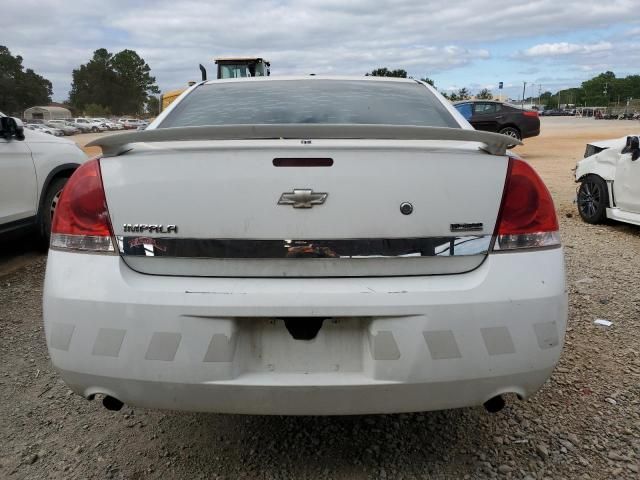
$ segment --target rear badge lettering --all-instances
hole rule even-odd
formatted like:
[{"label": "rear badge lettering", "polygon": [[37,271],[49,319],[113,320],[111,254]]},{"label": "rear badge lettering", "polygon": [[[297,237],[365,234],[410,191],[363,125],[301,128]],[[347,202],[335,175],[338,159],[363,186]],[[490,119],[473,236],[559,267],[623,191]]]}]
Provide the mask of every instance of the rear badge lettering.
[{"label": "rear badge lettering", "polygon": [[149,237],[138,237],[129,241],[129,247],[132,248],[139,246],[152,247],[160,251],[165,252],[167,251],[166,247],[161,246],[156,239]]},{"label": "rear badge lettering", "polygon": [[178,225],[166,225],[166,226],[159,224],[123,224],[123,231],[126,233],[142,233],[146,232],[151,233],[166,233],[168,234],[173,233],[178,234]]},{"label": "rear badge lettering", "polygon": [[483,231],[483,223],[454,223],[450,225],[450,232],[458,232],[479,231]]}]

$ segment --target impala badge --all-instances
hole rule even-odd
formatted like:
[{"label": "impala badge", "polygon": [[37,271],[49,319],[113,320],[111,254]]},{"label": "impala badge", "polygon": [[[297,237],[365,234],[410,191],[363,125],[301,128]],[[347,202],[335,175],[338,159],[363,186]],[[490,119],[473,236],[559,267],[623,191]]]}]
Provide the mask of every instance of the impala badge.
[{"label": "impala badge", "polygon": [[315,205],[323,205],[329,193],[324,193],[314,192],[310,189],[293,189],[293,192],[286,192],[282,194],[278,202],[278,205],[290,205],[294,208],[311,208]]}]

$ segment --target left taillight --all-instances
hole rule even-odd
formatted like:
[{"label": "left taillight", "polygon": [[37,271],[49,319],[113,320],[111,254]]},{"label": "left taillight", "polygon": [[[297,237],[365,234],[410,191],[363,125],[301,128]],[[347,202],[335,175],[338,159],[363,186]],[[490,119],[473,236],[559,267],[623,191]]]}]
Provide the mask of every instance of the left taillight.
[{"label": "left taillight", "polygon": [[94,158],[81,165],[73,174],[66,184],[56,207],[51,230],[51,247],[57,249],[110,253],[115,253],[110,222],[100,168],[99,158]]}]

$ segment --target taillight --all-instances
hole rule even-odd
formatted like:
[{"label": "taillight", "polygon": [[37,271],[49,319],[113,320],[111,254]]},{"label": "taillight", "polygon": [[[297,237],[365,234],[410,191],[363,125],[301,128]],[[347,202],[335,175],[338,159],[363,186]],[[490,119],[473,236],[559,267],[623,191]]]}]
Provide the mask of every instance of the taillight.
[{"label": "taillight", "polygon": [[95,158],[86,162],[75,171],[66,184],[57,205],[52,223],[51,236],[51,248],[99,252],[114,252],[114,245],[112,239],[112,234],[100,169],[99,159]]},{"label": "taillight", "polygon": [[517,249],[555,246],[560,244],[559,229],[555,208],[550,194],[544,183],[531,166],[522,160],[510,157],[506,183],[496,229],[496,241],[493,250],[510,250]]},{"label": "taillight", "polygon": [[532,111],[523,111],[523,115],[525,116],[532,117],[536,117],[536,119],[539,115],[537,111],[536,111],[530,110]]}]

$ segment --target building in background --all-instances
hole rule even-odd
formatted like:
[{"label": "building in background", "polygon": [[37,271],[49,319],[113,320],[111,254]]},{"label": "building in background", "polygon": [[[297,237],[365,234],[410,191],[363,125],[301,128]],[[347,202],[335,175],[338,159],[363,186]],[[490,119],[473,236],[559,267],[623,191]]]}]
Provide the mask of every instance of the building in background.
[{"label": "building in background", "polygon": [[41,120],[45,121],[57,119],[71,119],[72,115],[71,111],[64,107],[53,105],[48,106],[36,106],[28,108],[24,112],[24,120]]}]

